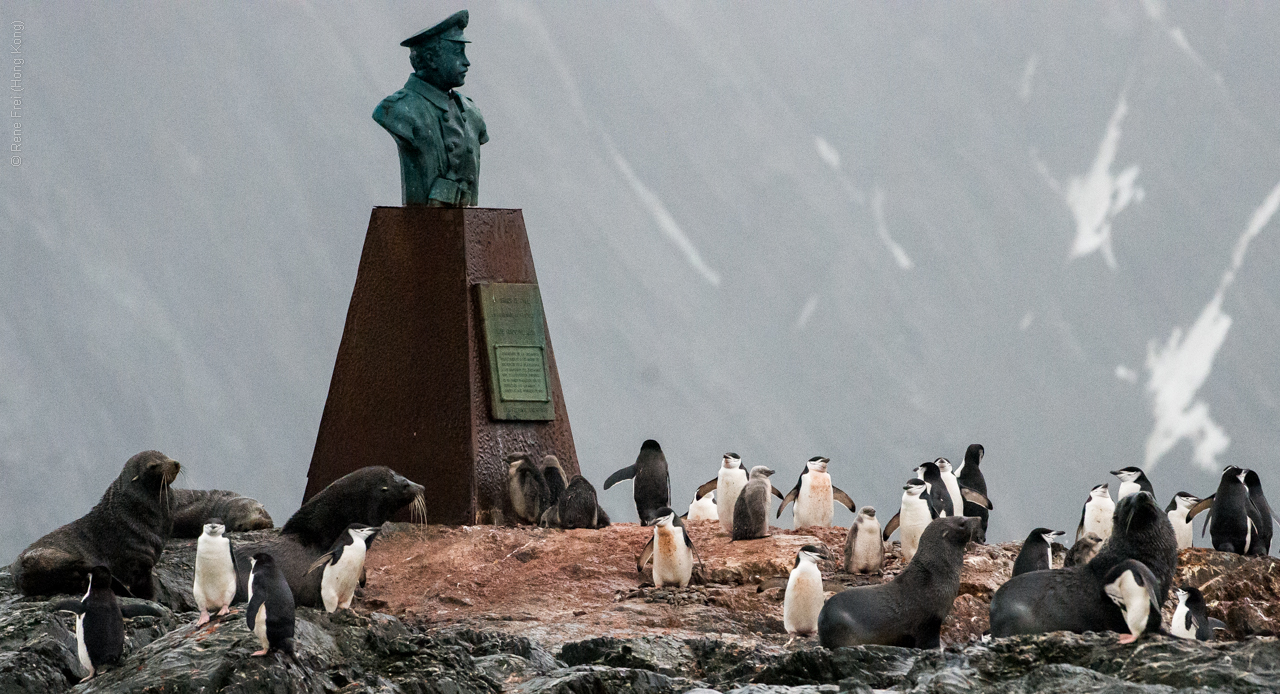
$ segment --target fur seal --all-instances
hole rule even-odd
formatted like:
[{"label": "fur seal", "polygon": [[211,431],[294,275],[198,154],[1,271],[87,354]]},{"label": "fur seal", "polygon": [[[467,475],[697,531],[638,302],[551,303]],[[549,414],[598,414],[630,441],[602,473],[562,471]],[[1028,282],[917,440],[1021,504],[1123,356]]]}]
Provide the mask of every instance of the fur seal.
[{"label": "fur seal", "polygon": [[309,572],[322,569],[320,592],[326,612],[332,613],[339,609],[349,609],[356,590],[363,575],[365,561],[368,547],[380,529],[354,522],[348,527],[347,532],[336,541],[330,551],[323,555],[309,568]]},{"label": "fur seal", "polygon": [[937,648],[940,644],[940,629],[958,594],[965,547],[980,531],[980,519],[966,517],[941,517],[930,522],[921,537],[919,550],[910,564],[889,583],[851,588],[831,597],[822,609],[818,621],[818,631],[821,645],[826,648],[873,644],[920,648]]},{"label": "fur seal", "polygon": [[641,525],[649,525],[656,521],[658,511],[670,506],[670,485],[666,458],[658,442],[650,439],[643,442],[640,452],[634,464],[618,470],[609,476],[604,485],[604,491],[624,480],[633,480],[633,497]]},{"label": "fur seal", "polygon": [[743,466],[740,455],[728,451],[722,458],[722,466],[716,478],[703,484],[696,493],[695,500],[715,490],[716,494],[717,517],[724,532],[732,533],[733,513],[739,495],[749,480],[749,473]]},{"label": "fur seal", "polygon": [[1087,533],[1075,542],[1064,558],[1063,568],[1086,564],[1096,556],[1104,542],[1100,537],[1093,533]]},{"label": "fur seal", "polygon": [[333,482],[306,502],[285,524],[278,538],[237,547],[235,551],[237,574],[237,603],[246,600],[252,556],[261,552],[270,553],[278,570],[285,578],[293,592],[295,603],[300,606],[319,607],[323,605],[320,589],[321,577],[315,573],[308,574],[309,567],[322,555],[327,552],[352,523],[379,527],[407,505],[411,506],[415,518],[426,519],[424,488],[384,466],[369,466],[354,471]]},{"label": "fur seal", "polygon": [[236,593],[236,575],[233,546],[229,539],[224,537],[225,527],[219,518],[210,518],[204,527],[204,531],[197,542],[194,572],[193,597],[200,613],[197,625],[203,625],[210,620],[209,609],[218,609],[217,616],[226,616]]},{"label": "fur seal", "polygon": [[990,606],[991,634],[996,637],[1064,630],[1076,632],[1109,630],[1124,634],[1130,630],[1122,611],[1106,596],[1104,585],[1111,570],[1131,558],[1146,566],[1155,578],[1155,592],[1158,603],[1162,604],[1168,593],[1177,562],[1176,538],[1168,519],[1148,493],[1139,492],[1123,498],[1115,508],[1113,533],[1090,563],[1062,569],[1030,572],[1013,577],[996,591]]},{"label": "fur seal", "polygon": [[881,527],[874,508],[870,506],[863,506],[847,534],[844,553],[845,571],[849,573],[870,574],[883,574],[884,545],[881,536]]},{"label": "fur seal", "polygon": [[824,587],[818,561],[830,557],[825,549],[814,545],[805,545],[797,553],[794,567],[790,573],[786,587],[783,612],[784,627],[787,633],[793,636],[810,636],[818,631],[818,619],[825,601]]},{"label": "fur seal", "polygon": [[172,531],[172,500],[170,485],[181,470],[181,465],[158,451],[144,451],[131,457],[97,504],[86,515],[43,536],[20,553],[10,568],[17,589],[27,595],[78,594],[85,590],[91,569],[99,565],[108,567],[117,590],[148,601],[155,597],[151,571]]},{"label": "fur seal", "polygon": [[77,656],[81,666],[89,673],[81,682],[91,678],[105,665],[118,663],[122,655],[125,638],[122,611],[118,600],[112,589],[112,575],[106,566],[95,566],[89,572],[89,589],[81,600],[60,600],[52,607],[57,610],[74,612],[76,616],[76,627]]},{"label": "fur seal", "polygon": [[551,494],[542,472],[533,462],[529,455],[521,453],[512,455],[507,458],[508,467],[507,484],[511,507],[517,519],[525,523],[536,524],[549,504]]},{"label": "fur seal", "polygon": [[251,558],[251,572],[248,584],[249,602],[246,612],[247,627],[258,639],[261,649],[250,656],[263,656],[273,649],[294,654],[295,608],[292,592],[285,578],[276,566],[272,554],[258,553]]},{"label": "fur seal", "polygon": [[[971,490],[980,494],[987,499],[987,487],[980,465],[985,453],[983,445],[974,443],[968,446],[963,460],[959,466],[954,470],[963,495],[965,490]],[[981,530],[977,542],[985,543],[989,519],[990,501],[984,504],[973,501],[966,498],[963,507],[964,515],[981,519]]]},{"label": "fur seal", "polygon": [[783,511],[793,500],[796,504],[793,513],[793,524],[795,529],[810,527],[831,527],[834,510],[834,502],[838,501],[851,511],[855,508],[853,501],[846,493],[833,485],[827,470],[830,459],[822,456],[815,456],[808,461],[795,486],[784,498],[775,516],[779,519]]},{"label": "fur seal", "polygon": [[750,472],[750,479],[735,503],[732,536],[733,541],[764,538],[769,536],[768,512],[771,505],[770,492],[781,497],[780,491],[773,487],[769,478],[775,472],[764,466],[754,466]]},{"label": "fur seal", "polygon": [[204,490],[172,489],[174,504],[172,538],[197,538],[202,534],[206,523],[213,518],[219,519],[227,531],[242,532],[274,527],[273,520],[262,504],[256,500],[228,490]]},{"label": "fur seal", "polygon": [[669,507],[656,510],[657,515],[653,523],[653,534],[637,559],[637,569],[640,573],[651,558],[654,564],[653,577],[655,587],[660,588],[669,585],[676,585],[682,589],[686,588],[691,579],[695,550],[691,539],[679,517]]},{"label": "fur seal", "polygon": [[557,504],[544,511],[540,524],[544,527],[597,529],[610,525],[610,519],[606,512],[599,505],[595,487],[582,475],[575,475],[559,498]]},{"label": "fur seal", "polygon": [[1159,632],[1162,618],[1161,605],[1157,598],[1155,590],[1156,579],[1149,569],[1139,561],[1127,559],[1112,568],[1103,580],[1104,592],[1121,610],[1129,632],[1118,639],[1121,644],[1132,643],[1145,632]]},{"label": "fur seal", "polygon": [[1046,528],[1037,528],[1031,532],[1023,543],[1012,569],[1012,577],[1032,571],[1052,569],[1052,545],[1055,538],[1066,533]]},{"label": "fur seal", "polygon": [[1178,603],[1171,621],[1169,632],[1174,636],[1185,639],[1206,641],[1212,639],[1214,629],[1226,629],[1227,625],[1220,620],[1208,616],[1206,602],[1200,590],[1191,586],[1183,586],[1175,591]]}]

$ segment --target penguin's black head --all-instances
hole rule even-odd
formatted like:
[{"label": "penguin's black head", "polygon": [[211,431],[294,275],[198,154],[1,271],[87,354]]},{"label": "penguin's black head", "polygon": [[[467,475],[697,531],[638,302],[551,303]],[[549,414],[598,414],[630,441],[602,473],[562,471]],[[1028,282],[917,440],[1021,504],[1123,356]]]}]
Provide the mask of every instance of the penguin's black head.
[{"label": "penguin's black head", "polygon": [[215,537],[222,536],[225,531],[225,525],[221,518],[208,518],[203,528],[205,534]]},{"label": "penguin's black head", "polygon": [[103,565],[99,565],[93,567],[90,571],[90,577],[91,581],[90,586],[90,590],[111,590],[112,580],[112,575],[109,568]]},{"label": "penguin's black head", "polygon": [[977,465],[982,459],[984,455],[984,447],[980,444],[975,443],[969,445],[966,451],[964,461],[965,465]]},{"label": "penguin's black head", "polygon": [[260,552],[252,555],[252,561],[255,568],[262,566],[267,566],[274,565],[274,558],[271,554],[264,552]]},{"label": "penguin's black head", "polygon": [[1139,468],[1133,466],[1130,466],[1109,472],[1123,481],[1129,482],[1137,480],[1145,477],[1144,472]]},{"label": "penguin's black head", "polygon": [[674,525],[683,527],[679,517],[670,507],[663,507],[656,510],[651,520],[646,524],[654,526],[667,526]]},{"label": "penguin's black head", "polygon": [[1229,465],[1223,468],[1222,480],[1226,480],[1229,478],[1239,478],[1244,472],[1243,468],[1233,465]]},{"label": "penguin's black head", "polygon": [[1246,469],[1245,472],[1244,482],[1251,494],[1258,492],[1261,488],[1259,475],[1254,470],[1250,469]]},{"label": "penguin's black head", "polygon": [[1121,499],[1116,505],[1114,516],[1115,532],[1120,533],[1145,530],[1152,522],[1161,517],[1162,513],[1151,494],[1144,492],[1137,492]]},{"label": "penguin's black head", "polygon": [[364,545],[369,546],[380,532],[381,528],[359,523],[353,523],[348,525],[346,534],[348,539],[357,540],[363,539]]},{"label": "penguin's black head", "polygon": [[656,440],[648,439],[643,442],[641,448],[642,451],[661,451],[660,444]]},{"label": "penguin's black head", "polygon": [[870,518],[874,518],[876,515],[876,511],[874,507],[869,506],[865,506],[860,508],[859,515],[864,515]]},{"label": "penguin's black head", "polygon": [[795,564],[797,567],[803,559],[807,558],[817,563],[818,561],[831,558],[829,551],[824,547],[809,544],[802,547],[797,553]]}]

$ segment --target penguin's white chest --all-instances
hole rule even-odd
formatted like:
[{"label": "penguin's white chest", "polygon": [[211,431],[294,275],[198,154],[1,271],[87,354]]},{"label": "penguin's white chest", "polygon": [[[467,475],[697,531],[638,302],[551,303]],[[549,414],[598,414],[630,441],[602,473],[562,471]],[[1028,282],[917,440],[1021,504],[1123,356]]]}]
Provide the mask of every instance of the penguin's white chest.
[{"label": "penguin's white chest", "polygon": [[675,585],[683,588],[687,586],[691,576],[693,561],[692,552],[684,542],[683,529],[674,526],[668,527],[657,526],[655,530],[655,544],[653,558],[653,576],[656,587]]},{"label": "penguin's white chest", "polygon": [[267,634],[267,614],[265,603],[259,607],[257,615],[255,617],[255,625],[253,631],[259,642],[262,650],[268,650],[270,645]]},{"label": "penguin's white chest", "polygon": [[327,612],[333,612],[339,609],[346,609],[350,607],[362,572],[366,554],[366,548],[363,542],[356,541],[346,547],[337,562],[326,565],[322,572],[321,595]]},{"label": "penguin's white chest", "polygon": [[1092,532],[1104,540],[1108,539],[1112,531],[1112,526],[1115,504],[1108,499],[1104,500],[1091,499],[1086,505],[1084,526],[1086,533]]},{"label": "penguin's white chest", "polygon": [[690,506],[687,519],[691,521],[696,520],[718,520],[718,509],[715,501],[709,494],[701,498],[694,501]]},{"label": "penguin's white chest", "polygon": [[819,615],[825,601],[821,573],[816,565],[803,560],[791,573],[788,582],[784,602],[784,626],[788,634],[808,635],[816,633]]},{"label": "penguin's white chest", "polygon": [[1127,496],[1141,491],[1141,486],[1135,482],[1122,482],[1118,488],[1117,499],[1122,499]]},{"label": "penguin's white chest", "polygon": [[926,527],[932,520],[927,501],[920,497],[908,497],[903,499],[899,517],[902,553],[904,561],[909,561],[914,555],[918,547],[920,537]]},{"label": "penguin's white chest", "polygon": [[741,469],[722,469],[718,476],[716,496],[717,513],[722,529],[727,532],[732,531],[733,514],[736,502],[747,482],[747,477]]},{"label": "penguin's white chest", "polygon": [[1180,638],[1194,640],[1196,636],[1194,628],[1188,628],[1188,613],[1189,611],[1184,597],[1179,603],[1172,618],[1169,631],[1173,635]]},{"label": "penguin's white chest", "polygon": [[84,620],[85,616],[84,614],[77,615],[76,628],[77,652],[78,659],[82,666],[88,673],[88,677],[92,677],[95,673],[95,669],[90,659],[85,640]]},{"label": "penguin's white chest", "polygon": [[811,471],[802,476],[799,493],[795,503],[794,516],[794,527],[797,529],[810,526],[827,527],[831,525],[833,510],[833,493],[829,473]]},{"label": "penguin's white chest", "polygon": [[236,574],[231,555],[229,541],[224,537],[214,537],[203,534],[198,541],[194,573],[193,596],[198,607],[202,610],[216,609],[229,605],[234,597],[236,586]]},{"label": "penguin's white chest", "polygon": [[949,514],[956,517],[963,516],[963,500],[957,478],[953,473],[949,472],[941,473],[942,479],[947,492],[950,497],[952,504]]},{"label": "penguin's white chest", "polygon": [[878,571],[881,567],[883,559],[883,543],[881,537],[881,529],[878,522],[873,521],[856,524],[850,561],[846,571],[850,573],[858,573]]},{"label": "penguin's white chest", "polygon": [[1166,513],[1174,530],[1178,549],[1184,549],[1192,547],[1194,542],[1193,523],[1186,520],[1187,510],[1183,509],[1176,509]]}]

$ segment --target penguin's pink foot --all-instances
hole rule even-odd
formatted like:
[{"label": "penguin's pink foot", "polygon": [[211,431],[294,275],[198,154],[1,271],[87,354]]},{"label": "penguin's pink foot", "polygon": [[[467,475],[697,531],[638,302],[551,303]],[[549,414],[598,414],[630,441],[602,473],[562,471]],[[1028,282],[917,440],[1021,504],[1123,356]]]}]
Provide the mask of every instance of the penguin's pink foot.
[{"label": "penguin's pink foot", "polygon": [[1132,643],[1137,640],[1138,636],[1131,634],[1127,634],[1119,636],[1118,642],[1122,644],[1127,644]]},{"label": "penguin's pink foot", "polygon": [[251,657],[256,657],[263,656],[267,655],[268,651],[267,649],[264,649],[251,653]]},{"label": "penguin's pink foot", "polygon": [[210,616],[207,610],[201,610],[201,612],[196,626],[201,626],[205,624],[210,620]]}]

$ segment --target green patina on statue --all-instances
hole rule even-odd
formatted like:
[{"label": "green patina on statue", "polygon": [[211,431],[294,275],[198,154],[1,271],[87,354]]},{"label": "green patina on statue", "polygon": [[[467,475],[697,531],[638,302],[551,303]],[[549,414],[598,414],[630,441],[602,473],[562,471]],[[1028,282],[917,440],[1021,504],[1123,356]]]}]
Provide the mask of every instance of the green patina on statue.
[{"label": "green patina on statue", "polygon": [[469,13],[463,9],[439,23],[414,35],[400,44],[410,49],[410,62],[414,70],[404,87],[382,101],[373,111],[372,118],[390,133],[397,143],[401,165],[403,204],[453,207],[474,206],[478,201],[478,185],[481,145],[489,141],[484,120],[472,101],[453,90],[463,84],[470,62],[466,59],[463,29],[468,25]]}]

